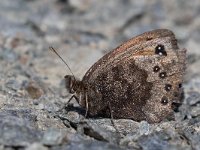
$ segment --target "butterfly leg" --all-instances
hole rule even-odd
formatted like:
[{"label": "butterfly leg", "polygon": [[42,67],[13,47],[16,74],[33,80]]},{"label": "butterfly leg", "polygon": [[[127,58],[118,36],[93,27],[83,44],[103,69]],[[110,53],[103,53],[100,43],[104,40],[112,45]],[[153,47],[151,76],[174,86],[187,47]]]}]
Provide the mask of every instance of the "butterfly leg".
[{"label": "butterfly leg", "polygon": [[109,107],[108,105],[110,112],[111,122],[116,131],[116,132],[120,133],[114,122],[114,120],[112,108],[110,102],[107,103],[109,103]]},{"label": "butterfly leg", "polygon": [[85,119],[87,117],[88,111],[88,100],[87,91],[86,93],[85,102],[86,106]]},{"label": "butterfly leg", "polygon": [[68,105],[71,101],[73,98],[77,101],[78,104],[79,102],[79,100],[77,96],[73,95],[72,95],[66,104],[67,107]]},{"label": "butterfly leg", "polygon": [[63,111],[66,107],[66,105],[67,107],[73,98],[78,102],[78,100],[77,96],[73,95],[72,95],[66,104],[64,104],[64,106],[58,110],[58,112],[62,112],[62,109]]}]

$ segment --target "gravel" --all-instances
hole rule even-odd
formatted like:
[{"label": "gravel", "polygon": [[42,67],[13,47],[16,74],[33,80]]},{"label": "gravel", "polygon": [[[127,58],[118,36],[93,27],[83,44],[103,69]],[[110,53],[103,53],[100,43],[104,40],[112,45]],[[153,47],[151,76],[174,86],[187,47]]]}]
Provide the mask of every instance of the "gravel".
[{"label": "gravel", "polygon": [[[68,149],[72,150],[81,149],[93,149],[97,150],[110,149],[115,149],[174,150],[200,150],[200,144],[200,58],[199,44],[200,34],[200,21],[199,17],[200,13],[200,4],[199,0],[194,0],[191,2],[186,0],[180,1],[173,0],[167,1],[154,0],[150,1],[146,0],[139,1],[133,0],[121,1],[123,0],[50,0],[8,0],[4,1],[0,1],[0,96],[0,149],[5,150],[23,149],[30,150],[57,150]],[[79,106],[76,101],[72,101],[69,110],[63,109],[71,95],[66,91],[63,77],[67,74],[71,74],[64,64],[49,50],[49,46],[53,46],[66,61],[76,76],[81,79],[90,66],[107,52],[124,41],[141,33],[155,28],[167,28],[173,30],[178,39],[180,47],[186,47],[188,50],[188,62],[184,85],[185,97],[183,104],[175,115],[175,120],[166,120],[160,123],[154,124],[150,124],[145,121],[140,122],[136,122],[132,120],[122,119],[114,120],[114,126],[109,118],[84,118],[84,112]]]}]

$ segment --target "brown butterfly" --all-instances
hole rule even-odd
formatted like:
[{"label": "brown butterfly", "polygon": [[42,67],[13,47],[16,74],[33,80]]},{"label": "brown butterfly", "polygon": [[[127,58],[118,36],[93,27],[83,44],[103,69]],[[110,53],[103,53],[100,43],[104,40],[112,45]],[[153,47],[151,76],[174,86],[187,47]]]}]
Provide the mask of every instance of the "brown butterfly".
[{"label": "brown butterfly", "polygon": [[73,75],[65,75],[66,87],[73,96],[78,102],[82,108],[85,108],[89,116],[95,116],[119,118],[132,119],[136,121],[146,120],[150,123],[160,122],[169,115],[173,113],[173,110],[177,108],[182,103],[183,93],[182,83],[185,70],[186,49],[179,49],[176,38],[172,31],[165,29],[159,29],[144,33],[127,41],[104,56],[93,65],[87,72],[81,81],[76,79]]}]

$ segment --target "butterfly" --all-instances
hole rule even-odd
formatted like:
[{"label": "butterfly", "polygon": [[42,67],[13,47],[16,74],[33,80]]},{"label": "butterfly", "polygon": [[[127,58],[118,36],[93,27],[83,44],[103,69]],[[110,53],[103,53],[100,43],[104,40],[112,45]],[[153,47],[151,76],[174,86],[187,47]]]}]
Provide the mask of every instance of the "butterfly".
[{"label": "butterfly", "polygon": [[156,123],[161,121],[174,112],[181,104],[183,100],[183,89],[182,85],[184,73],[186,68],[186,49],[179,49],[174,33],[167,29],[157,29],[152,31],[146,32],[131,39],[125,42],[105,55],[100,59],[87,71],[82,80],[78,80],[74,75],[66,75],[65,77],[66,87],[69,92],[74,95],[70,98],[75,98],[81,107],[86,109],[86,115],[93,117],[99,116],[102,117],[111,117],[115,119],[119,119],[121,118],[139,121],[145,120],[150,123]]}]

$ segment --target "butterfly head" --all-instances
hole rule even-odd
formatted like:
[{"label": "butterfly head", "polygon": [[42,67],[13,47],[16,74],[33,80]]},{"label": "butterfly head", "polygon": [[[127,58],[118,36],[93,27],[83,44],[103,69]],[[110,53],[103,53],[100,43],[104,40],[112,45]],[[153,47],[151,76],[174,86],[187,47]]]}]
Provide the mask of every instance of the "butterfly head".
[{"label": "butterfly head", "polygon": [[76,94],[74,93],[79,94],[85,91],[85,87],[82,81],[81,81],[77,79],[72,75],[67,75],[63,78],[65,78],[65,84],[66,88],[69,92],[71,94]]},{"label": "butterfly head", "polygon": [[66,88],[69,92],[70,94],[74,94],[75,93],[77,89],[76,90],[76,85],[77,81],[74,76],[70,75],[67,75],[63,78],[65,78],[65,82]]}]

